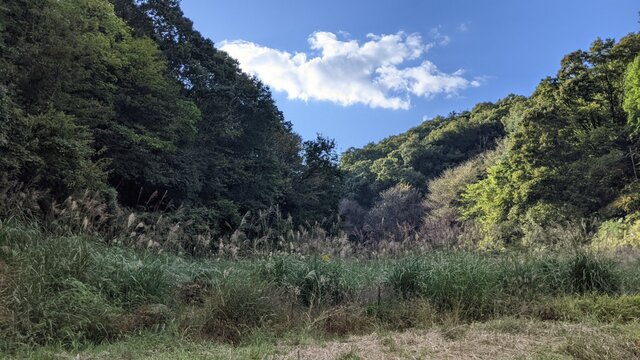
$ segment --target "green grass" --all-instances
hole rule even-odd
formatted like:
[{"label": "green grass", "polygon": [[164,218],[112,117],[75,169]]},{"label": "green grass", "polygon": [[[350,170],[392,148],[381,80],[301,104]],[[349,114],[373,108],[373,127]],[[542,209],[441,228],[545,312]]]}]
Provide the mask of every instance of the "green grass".
[{"label": "green grass", "polygon": [[[589,252],[521,254],[502,254],[450,251],[393,259],[371,260],[276,255],[264,258],[238,260],[194,259],[166,253],[153,253],[120,246],[108,246],[99,239],[69,235],[65,236],[48,234],[35,224],[28,225],[15,221],[5,221],[0,224],[0,351],[10,354],[29,352],[46,355],[46,349],[65,349],[71,351],[130,343],[167,336],[180,339],[179,344],[213,341],[219,349],[227,349],[228,344],[244,349],[250,358],[253,340],[260,339],[258,349],[271,349],[276,340],[295,332],[312,338],[325,339],[381,331],[437,327],[454,337],[467,323],[506,317],[519,324],[521,318],[555,319],[578,322],[628,323],[640,320],[640,300],[637,264],[621,264]],[[166,353],[176,353],[180,358],[179,349],[166,349]],[[510,324],[506,322],[500,326],[508,331]]]},{"label": "green grass", "polygon": [[589,253],[580,252],[560,255],[548,254],[544,256],[526,257],[522,255],[508,255],[494,256],[480,253],[460,252],[439,252],[416,257],[412,257],[398,263],[390,269],[387,281],[400,298],[422,297],[429,300],[436,309],[442,312],[456,312],[464,319],[479,320],[512,313],[516,314],[520,305],[543,300],[548,297],[581,294],[617,294],[622,292],[621,270],[614,262]]},{"label": "green grass", "polygon": [[269,355],[280,355],[279,351],[272,341],[263,341],[259,339],[238,346],[229,344],[222,344],[205,340],[192,340],[172,333],[155,334],[151,333],[128,337],[112,343],[94,345],[89,344],[80,350],[67,350],[56,347],[42,347],[14,353],[11,357],[18,359],[40,359],[44,360],[55,359],[63,360],[68,359],[86,358],[98,360],[110,360],[114,359],[131,360],[136,359],[161,360],[221,359],[261,359]]},{"label": "green grass", "polygon": [[556,317],[562,320],[566,320],[578,322],[590,321],[593,322],[601,322],[620,323],[636,321],[640,320],[640,296],[636,295],[608,296],[603,295],[589,295],[577,297],[564,297],[552,299],[549,302],[550,311],[554,312]]}]

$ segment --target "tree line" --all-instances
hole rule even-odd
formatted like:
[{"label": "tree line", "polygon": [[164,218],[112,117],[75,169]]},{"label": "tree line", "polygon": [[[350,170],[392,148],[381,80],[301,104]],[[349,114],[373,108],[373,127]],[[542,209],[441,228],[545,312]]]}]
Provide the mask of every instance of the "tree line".
[{"label": "tree line", "polygon": [[277,206],[298,221],[316,221],[331,216],[337,202],[340,180],[334,141],[321,136],[311,141],[302,141],[276,106],[268,88],[257,79],[242,72],[237,62],[196,31],[180,9],[179,1],[169,0],[136,1],[132,0],[7,0],[0,7],[0,169],[6,193],[12,183],[49,192],[41,206],[44,212],[53,203],[88,188],[100,190],[105,201],[133,208],[175,209],[181,206],[189,209],[191,215],[220,234],[237,225],[245,212]]},{"label": "tree line", "polygon": [[640,35],[633,33],[617,41],[597,39],[589,49],[566,54],[556,75],[543,79],[531,96],[509,95],[499,101],[479,103],[470,110],[430,119],[404,133],[338,155],[334,141],[322,136],[304,142],[276,106],[267,86],[241,71],[237,62],[196,31],[176,0],[6,0],[0,7],[0,201],[3,214],[10,213],[8,197],[37,192],[37,212],[47,217],[63,201],[88,189],[99,192],[100,200],[111,213],[123,208],[145,213],[161,213],[198,224],[213,237],[228,236],[246,224],[252,211],[263,230],[253,235],[282,238],[291,228],[318,224],[335,236],[336,230],[358,244],[414,239],[432,244],[469,244],[488,248],[556,242],[579,227],[583,233],[597,234],[605,224],[620,220],[625,227],[633,227],[640,213],[640,198],[638,146],[640,142]]},{"label": "tree line", "polygon": [[341,159],[341,166],[346,172],[346,199],[341,210],[353,228],[364,230],[377,227],[365,218],[392,203],[404,204],[401,208],[420,207],[419,211],[388,210],[386,220],[422,230],[421,235],[435,241],[458,242],[468,240],[483,247],[500,248],[514,244],[548,244],[558,241],[559,234],[583,231],[593,236],[603,222],[621,220],[634,223],[640,211],[640,190],[638,176],[640,58],[640,35],[633,33],[618,40],[597,38],[588,50],[575,51],[565,56],[556,75],[543,79],[530,97],[510,95],[494,103],[479,103],[472,110],[430,120],[404,133],[358,149],[349,149]]}]

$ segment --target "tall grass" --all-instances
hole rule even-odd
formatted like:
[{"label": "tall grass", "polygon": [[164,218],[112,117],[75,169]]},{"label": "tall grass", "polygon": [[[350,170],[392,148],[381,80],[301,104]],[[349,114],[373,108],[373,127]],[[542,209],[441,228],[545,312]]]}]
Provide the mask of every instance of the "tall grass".
[{"label": "tall grass", "polygon": [[[167,328],[190,336],[237,344],[258,333],[270,335],[303,329],[334,336],[377,329],[399,329],[416,326],[425,326],[449,319],[460,321],[482,320],[504,315],[536,316],[540,304],[549,304],[547,315],[566,320],[582,319],[593,309],[603,321],[628,321],[636,318],[637,299],[615,302],[612,295],[639,293],[636,266],[625,266],[589,252],[522,254],[502,254],[450,251],[382,260],[343,259],[326,256],[275,255],[247,260],[196,259],[105,244],[101,239],[88,236],[52,235],[33,222],[7,220],[0,223],[0,348],[11,351],[21,346],[56,345],[74,347],[118,339],[124,335]],[[618,308],[626,309],[624,316],[616,316]]]},{"label": "tall grass", "polygon": [[461,252],[439,252],[423,256],[409,258],[399,263],[390,270],[388,282],[401,298],[421,297],[428,299],[434,307],[440,311],[455,311],[461,318],[474,319],[484,319],[495,315],[519,311],[516,306],[545,298],[551,296],[594,293],[615,294],[621,291],[620,271],[612,261],[599,258],[592,254],[580,252],[568,255],[547,255],[543,257],[526,258],[521,255],[510,255],[495,256],[488,254]]},{"label": "tall grass", "polygon": [[308,260],[290,256],[277,256],[266,261],[260,270],[261,277],[266,281],[272,282],[285,288],[295,293],[301,302],[307,306],[323,304],[339,304],[352,296],[355,291],[353,283],[349,281],[349,274],[341,262],[314,257]]},{"label": "tall grass", "polygon": [[230,279],[225,277],[213,285],[213,289],[202,307],[192,312],[185,325],[193,330],[197,330],[198,335],[213,339],[222,342],[228,342],[236,344],[260,329],[270,328],[276,321],[283,321],[284,314],[289,307],[285,297],[267,284],[259,281],[240,281],[240,279]]},{"label": "tall grass", "polygon": [[13,320],[0,329],[4,339],[10,339],[15,343],[36,344],[60,343],[68,346],[82,341],[100,341],[118,337],[125,314],[144,304],[171,303],[169,271],[164,268],[161,257],[136,253],[131,250],[107,246],[87,238],[75,236],[48,236],[35,226],[27,227],[20,223],[5,222],[0,225],[0,246],[5,249],[0,259],[9,270],[3,276],[3,288],[0,292],[0,306],[7,310]]}]

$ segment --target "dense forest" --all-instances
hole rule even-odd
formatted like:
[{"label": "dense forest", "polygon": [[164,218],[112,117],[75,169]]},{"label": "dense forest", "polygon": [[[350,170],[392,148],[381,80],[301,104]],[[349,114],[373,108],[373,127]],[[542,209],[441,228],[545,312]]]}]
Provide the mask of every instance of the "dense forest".
[{"label": "dense forest", "polygon": [[106,204],[112,213],[119,206],[145,212],[175,214],[175,220],[190,219],[199,230],[215,237],[236,228],[246,212],[276,208],[299,223],[320,221],[333,215],[341,187],[334,142],[320,136],[314,141],[302,141],[275,105],[268,88],[257,80],[241,72],[236,62],[193,29],[192,23],[182,14],[177,1],[114,1],[110,3],[99,0],[65,1],[11,1],[1,6],[2,41],[0,97],[2,119],[0,137],[3,194],[34,191],[41,192],[35,212],[47,215],[55,204],[87,190],[97,191],[97,200]]},{"label": "dense forest", "polygon": [[[631,34],[618,41],[596,39],[588,51],[576,51],[563,57],[557,75],[542,80],[532,96],[509,95],[494,103],[479,103],[471,110],[437,117],[401,134],[337,155],[334,141],[319,134],[316,140],[303,141],[278,109],[266,85],[241,71],[237,62],[196,31],[180,9],[179,0],[39,1],[9,0],[0,9],[2,31],[0,65],[0,128],[2,211],[6,214],[19,210],[45,219],[58,216],[65,204],[80,199],[102,205],[100,212],[90,213],[83,227],[102,233],[134,215],[143,220],[145,232],[161,232],[179,224],[181,233],[177,246],[188,251],[218,251],[223,236],[253,243],[258,239],[278,248],[297,238],[291,232],[313,228],[331,236],[345,236],[355,247],[411,239],[428,246],[459,245],[498,249],[511,245],[546,245],[557,242],[568,232],[578,232],[589,238],[632,229],[640,206],[637,161],[640,108],[640,36]],[[161,219],[165,230],[154,225]]]},{"label": "dense forest", "polygon": [[[620,39],[596,39],[588,50],[576,50],[560,60],[558,73],[541,80],[533,94],[507,96],[497,101],[476,104],[472,109],[430,119],[404,133],[339,154],[332,138],[301,139],[276,105],[267,85],[240,70],[239,63],[196,31],[176,0],[1,0],[0,5],[0,357],[39,359],[311,358],[414,358],[420,353],[433,358],[503,358],[640,359],[640,34],[632,33]],[[363,335],[350,341],[348,353],[339,341],[348,335]]]},{"label": "dense forest", "polygon": [[[585,241],[594,236],[605,242],[624,233],[630,242],[637,236],[634,227],[640,204],[638,181],[638,88],[640,35],[630,34],[619,41],[597,39],[587,51],[579,50],[564,56],[557,75],[543,79],[530,97],[510,95],[494,103],[480,103],[471,110],[429,120],[405,133],[359,149],[350,149],[341,157],[341,168],[345,173],[345,191],[342,212],[350,228],[367,234],[366,228],[374,230],[381,217],[380,211],[395,223],[404,223],[432,242],[459,244],[466,241],[484,248],[500,249],[506,246],[550,245],[574,236]],[[390,203],[401,204],[404,209],[393,212]],[[407,212],[407,206],[420,209]]]}]

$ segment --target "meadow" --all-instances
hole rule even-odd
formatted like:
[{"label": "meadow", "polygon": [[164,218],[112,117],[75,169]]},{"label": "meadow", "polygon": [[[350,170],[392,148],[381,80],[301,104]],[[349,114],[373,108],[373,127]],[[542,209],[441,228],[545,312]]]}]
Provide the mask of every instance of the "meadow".
[{"label": "meadow", "polygon": [[[276,357],[377,358],[366,351],[377,347],[382,357],[407,358],[454,356],[415,349],[422,339],[433,337],[444,343],[439,350],[468,345],[467,354],[484,347],[491,354],[518,355],[507,350],[509,342],[534,337],[536,346],[525,346],[523,354],[537,358],[624,359],[640,356],[637,339],[640,335],[640,259],[630,251],[606,254],[581,247],[547,250],[494,253],[484,251],[444,250],[377,257],[288,254],[283,251],[240,258],[220,257],[189,257],[155,249],[137,250],[129,246],[107,245],[101,238],[85,235],[52,233],[35,221],[27,223],[11,217],[0,223],[0,348],[4,357],[13,358],[263,358],[268,355]],[[492,349],[484,338],[505,343]]]}]

